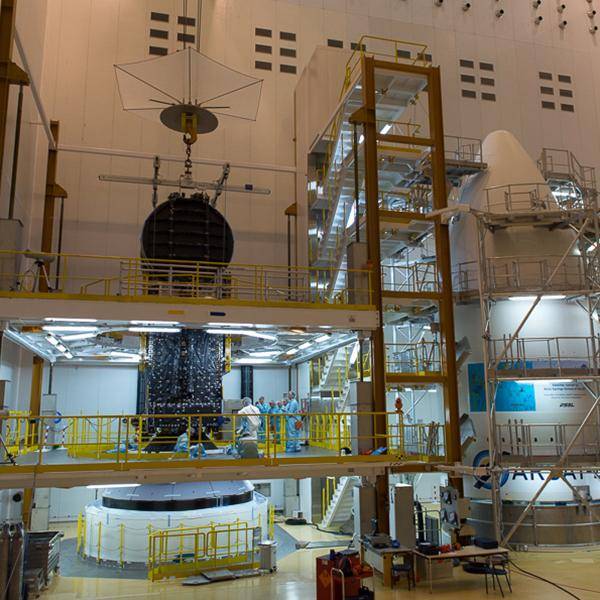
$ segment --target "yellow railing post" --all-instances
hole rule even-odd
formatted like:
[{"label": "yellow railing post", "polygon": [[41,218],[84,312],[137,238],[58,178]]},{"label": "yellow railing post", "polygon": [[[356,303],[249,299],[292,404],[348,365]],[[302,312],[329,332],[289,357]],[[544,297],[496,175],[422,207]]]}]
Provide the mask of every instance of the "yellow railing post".
[{"label": "yellow railing post", "polygon": [[101,542],[102,526],[102,522],[100,521],[98,522],[97,543],[97,562],[99,563],[101,560]]},{"label": "yellow railing post", "polygon": [[148,523],[148,564],[150,568],[153,567],[153,560],[155,549],[153,545],[152,525]]},{"label": "yellow railing post", "polygon": [[84,515],[82,518],[82,548],[81,552],[83,557],[85,558],[86,557],[86,553],[87,531],[87,521]]}]

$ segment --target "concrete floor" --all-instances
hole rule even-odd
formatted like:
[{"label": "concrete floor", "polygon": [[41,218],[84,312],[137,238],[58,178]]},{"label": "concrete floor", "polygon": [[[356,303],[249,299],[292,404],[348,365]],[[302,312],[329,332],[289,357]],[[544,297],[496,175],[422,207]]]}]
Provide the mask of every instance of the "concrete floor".
[{"label": "concrete floor", "polygon": [[[41,598],[56,600],[118,600],[132,598],[149,598],[153,600],[171,600],[175,593],[179,600],[201,599],[206,600],[264,600],[271,598],[290,600],[307,600],[315,598],[315,557],[327,553],[326,549],[296,551],[279,560],[277,574],[230,582],[224,582],[196,588],[183,587],[178,580],[153,583],[146,580],[58,576]],[[520,567],[558,583],[588,589],[589,591],[570,589],[580,600],[600,599],[600,551],[572,550],[564,552],[541,552],[513,553],[511,558]],[[380,600],[407,598],[422,600],[438,597],[460,600],[472,600],[485,598],[485,587],[482,577],[464,573],[461,568],[454,568],[454,578],[434,584],[434,595],[430,595],[426,583],[420,583],[415,590],[408,592],[403,581],[394,591],[382,587],[380,578],[375,580],[376,598]],[[546,583],[513,572],[513,591],[512,598],[527,600],[554,600],[568,597],[565,593]],[[332,540],[332,544],[345,546],[348,540],[317,531],[311,527],[295,527],[283,525],[284,530],[300,541]],[[491,592],[489,598],[501,598],[499,592]]]}]

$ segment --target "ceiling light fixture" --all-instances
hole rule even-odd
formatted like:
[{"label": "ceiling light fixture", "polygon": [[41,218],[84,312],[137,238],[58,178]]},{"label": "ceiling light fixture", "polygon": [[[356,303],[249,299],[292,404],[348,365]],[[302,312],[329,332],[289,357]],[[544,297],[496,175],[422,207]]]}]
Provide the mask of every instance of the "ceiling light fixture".
[{"label": "ceiling light fixture", "polygon": [[276,341],[277,337],[273,335],[260,332],[254,330],[236,329],[208,329],[205,331],[209,334],[218,335],[239,335],[253,337],[272,341]]},{"label": "ceiling light fixture", "polygon": [[86,489],[100,489],[121,488],[134,487],[138,487],[142,484],[136,483],[119,483],[115,484],[91,484],[86,486]]},{"label": "ceiling light fixture", "polygon": [[135,327],[129,327],[128,330],[129,332],[140,333],[177,333],[181,331],[181,328],[171,327],[156,327],[140,326]]},{"label": "ceiling light fixture", "polygon": [[312,346],[312,343],[307,341],[308,342],[305,342],[299,346],[299,350],[303,350],[308,348]]},{"label": "ceiling light fixture", "polygon": [[52,345],[55,346],[59,345],[59,343],[60,343],[58,339],[51,335],[47,335],[45,339]]},{"label": "ceiling light fixture", "polygon": [[246,365],[265,364],[271,364],[272,360],[268,358],[255,358],[245,357],[234,360],[234,364]]},{"label": "ceiling light fixture", "polygon": [[94,332],[98,330],[98,327],[92,326],[79,326],[57,325],[46,325],[41,328],[45,331],[57,333],[65,332],[66,333],[71,332],[75,333]]},{"label": "ceiling light fixture", "polygon": [[61,338],[65,341],[77,341],[81,340],[90,339],[95,337],[101,332],[90,332],[88,333],[84,333],[64,335],[61,335]]},{"label": "ceiling light fixture", "polygon": [[180,325],[180,323],[176,321],[169,321],[151,320],[147,321],[137,320],[131,320],[131,324],[135,326],[173,326]]},{"label": "ceiling light fixture", "polygon": [[96,323],[98,319],[88,318],[64,318],[50,317],[46,317],[43,321],[50,322],[59,322],[90,323]]},{"label": "ceiling light fixture", "polygon": [[324,334],[315,339],[315,343],[322,343],[329,340],[330,338],[330,336],[326,334]]},{"label": "ceiling light fixture", "polygon": [[224,323],[214,322],[211,322],[207,323],[208,328],[209,327],[215,327],[219,328],[221,327],[244,328],[249,328],[253,327],[253,324],[249,323]]}]

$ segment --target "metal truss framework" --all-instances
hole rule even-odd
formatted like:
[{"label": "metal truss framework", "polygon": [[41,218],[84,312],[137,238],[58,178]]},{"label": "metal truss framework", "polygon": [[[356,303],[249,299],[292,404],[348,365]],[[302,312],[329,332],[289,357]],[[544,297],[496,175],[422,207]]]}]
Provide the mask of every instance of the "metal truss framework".
[{"label": "metal truss framework", "polygon": [[[494,534],[503,546],[508,543],[550,481],[558,476],[571,488],[563,473],[573,467],[568,465],[568,460],[579,438],[594,416],[597,428],[600,433],[600,371],[598,338],[594,321],[600,301],[600,287],[598,276],[600,232],[598,214],[598,200],[593,170],[580,166],[569,152],[545,149],[539,164],[556,199],[540,197],[539,185],[531,184],[528,191],[511,189],[511,185],[502,190],[505,212],[495,212],[488,201],[488,212],[476,213],[478,236],[477,274],[481,312],[486,405],[488,423],[489,466],[487,470],[491,485]],[[570,286],[568,281],[561,282],[561,293],[584,310],[588,318],[590,337],[585,339],[590,345],[587,368],[582,371],[573,368],[566,376],[580,382],[593,399],[593,404],[556,461],[543,467],[549,473],[510,530],[505,535],[502,513],[501,474],[507,468],[502,465],[500,436],[496,420],[496,405],[498,385],[503,381],[520,379],[524,377],[546,379],[566,377],[561,365],[561,358],[548,351],[548,360],[524,373],[527,364],[526,341],[518,336],[545,294],[555,291],[554,285],[573,254],[574,250],[579,250],[583,272],[582,280]],[[494,260],[486,255],[486,238],[497,230],[524,226],[546,227],[549,231],[559,228],[573,230],[573,240],[541,281],[530,281],[518,286],[505,285],[498,285],[498,277],[493,268]],[[498,341],[492,338],[493,310],[497,301],[504,300],[516,293],[522,294],[528,292],[534,297],[528,310],[510,337]],[[585,505],[587,501],[574,489],[574,497]],[[558,153],[568,156],[568,160],[551,160]],[[512,469],[529,469],[531,465],[513,464]],[[596,471],[600,468],[596,465],[586,465],[585,470]],[[566,188],[574,191],[561,194],[556,193]]]}]

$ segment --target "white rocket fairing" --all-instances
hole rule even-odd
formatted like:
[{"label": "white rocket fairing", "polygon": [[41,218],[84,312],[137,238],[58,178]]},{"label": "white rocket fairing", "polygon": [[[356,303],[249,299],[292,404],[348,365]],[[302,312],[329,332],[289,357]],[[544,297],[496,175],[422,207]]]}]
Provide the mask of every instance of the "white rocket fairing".
[{"label": "white rocket fairing", "polygon": [[[541,212],[559,209],[551,191],[535,163],[515,137],[508,131],[497,131],[488,135],[483,144],[483,161],[488,164],[485,172],[472,178],[463,188],[460,202],[469,205],[472,210],[500,214],[534,211],[541,208]],[[540,260],[548,259],[549,264],[557,262],[563,253],[576,254],[576,250],[568,250],[576,234],[571,230],[527,225],[488,230],[485,236],[485,256],[499,273],[511,273],[518,261],[521,282],[540,282]],[[467,337],[473,352],[459,374],[459,393],[462,412],[469,413],[475,426],[477,441],[467,451],[464,462],[471,465],[488,447],[487,415],[481,403],[483,363],[480,303],[475,302],[455,306],[456,340]],[[578,383],[554,383],[549,380],[528,384],[529,401],[515,410],[506,410],[510,403],[497,405],[497,424],[518,420],[526,424],[560,423],[579,424],[589,409],[592,399]],[[583,310],[573,303],[548,300],[540,303],[527,320],[520,334],[522,338],[539,338],[557,336],[589,336],[589,321]],[[469,275],[461,281],[466,281],[470,292],[478,290],[477,280],[478,236],[476,217],[462,212],[450,229],[453,271]],[[531,305],[531,301],[514,302],[504,299],[495,303],[491,315],[492,338],[500,338],[513,334]],[[506,480],[502,490],[504,499],[529,500],[540,479],[528,480]],[[562,481],[555,481],[546,489],[541,499],[545,501],[572,499],[572,492]],[[538,429],[541,438],[531,441],[548,443],[548,454],[555,453],[556,429]],[[483,487],[474,485],[471,477],[465,481],[465,493],[472,497],[487,498],[490,493]],[[600,498],[600,479],[589,482],[592,497]],[[524,391],[518,382],[503,390],[505,399],[509,389],[516,395]]]}]

